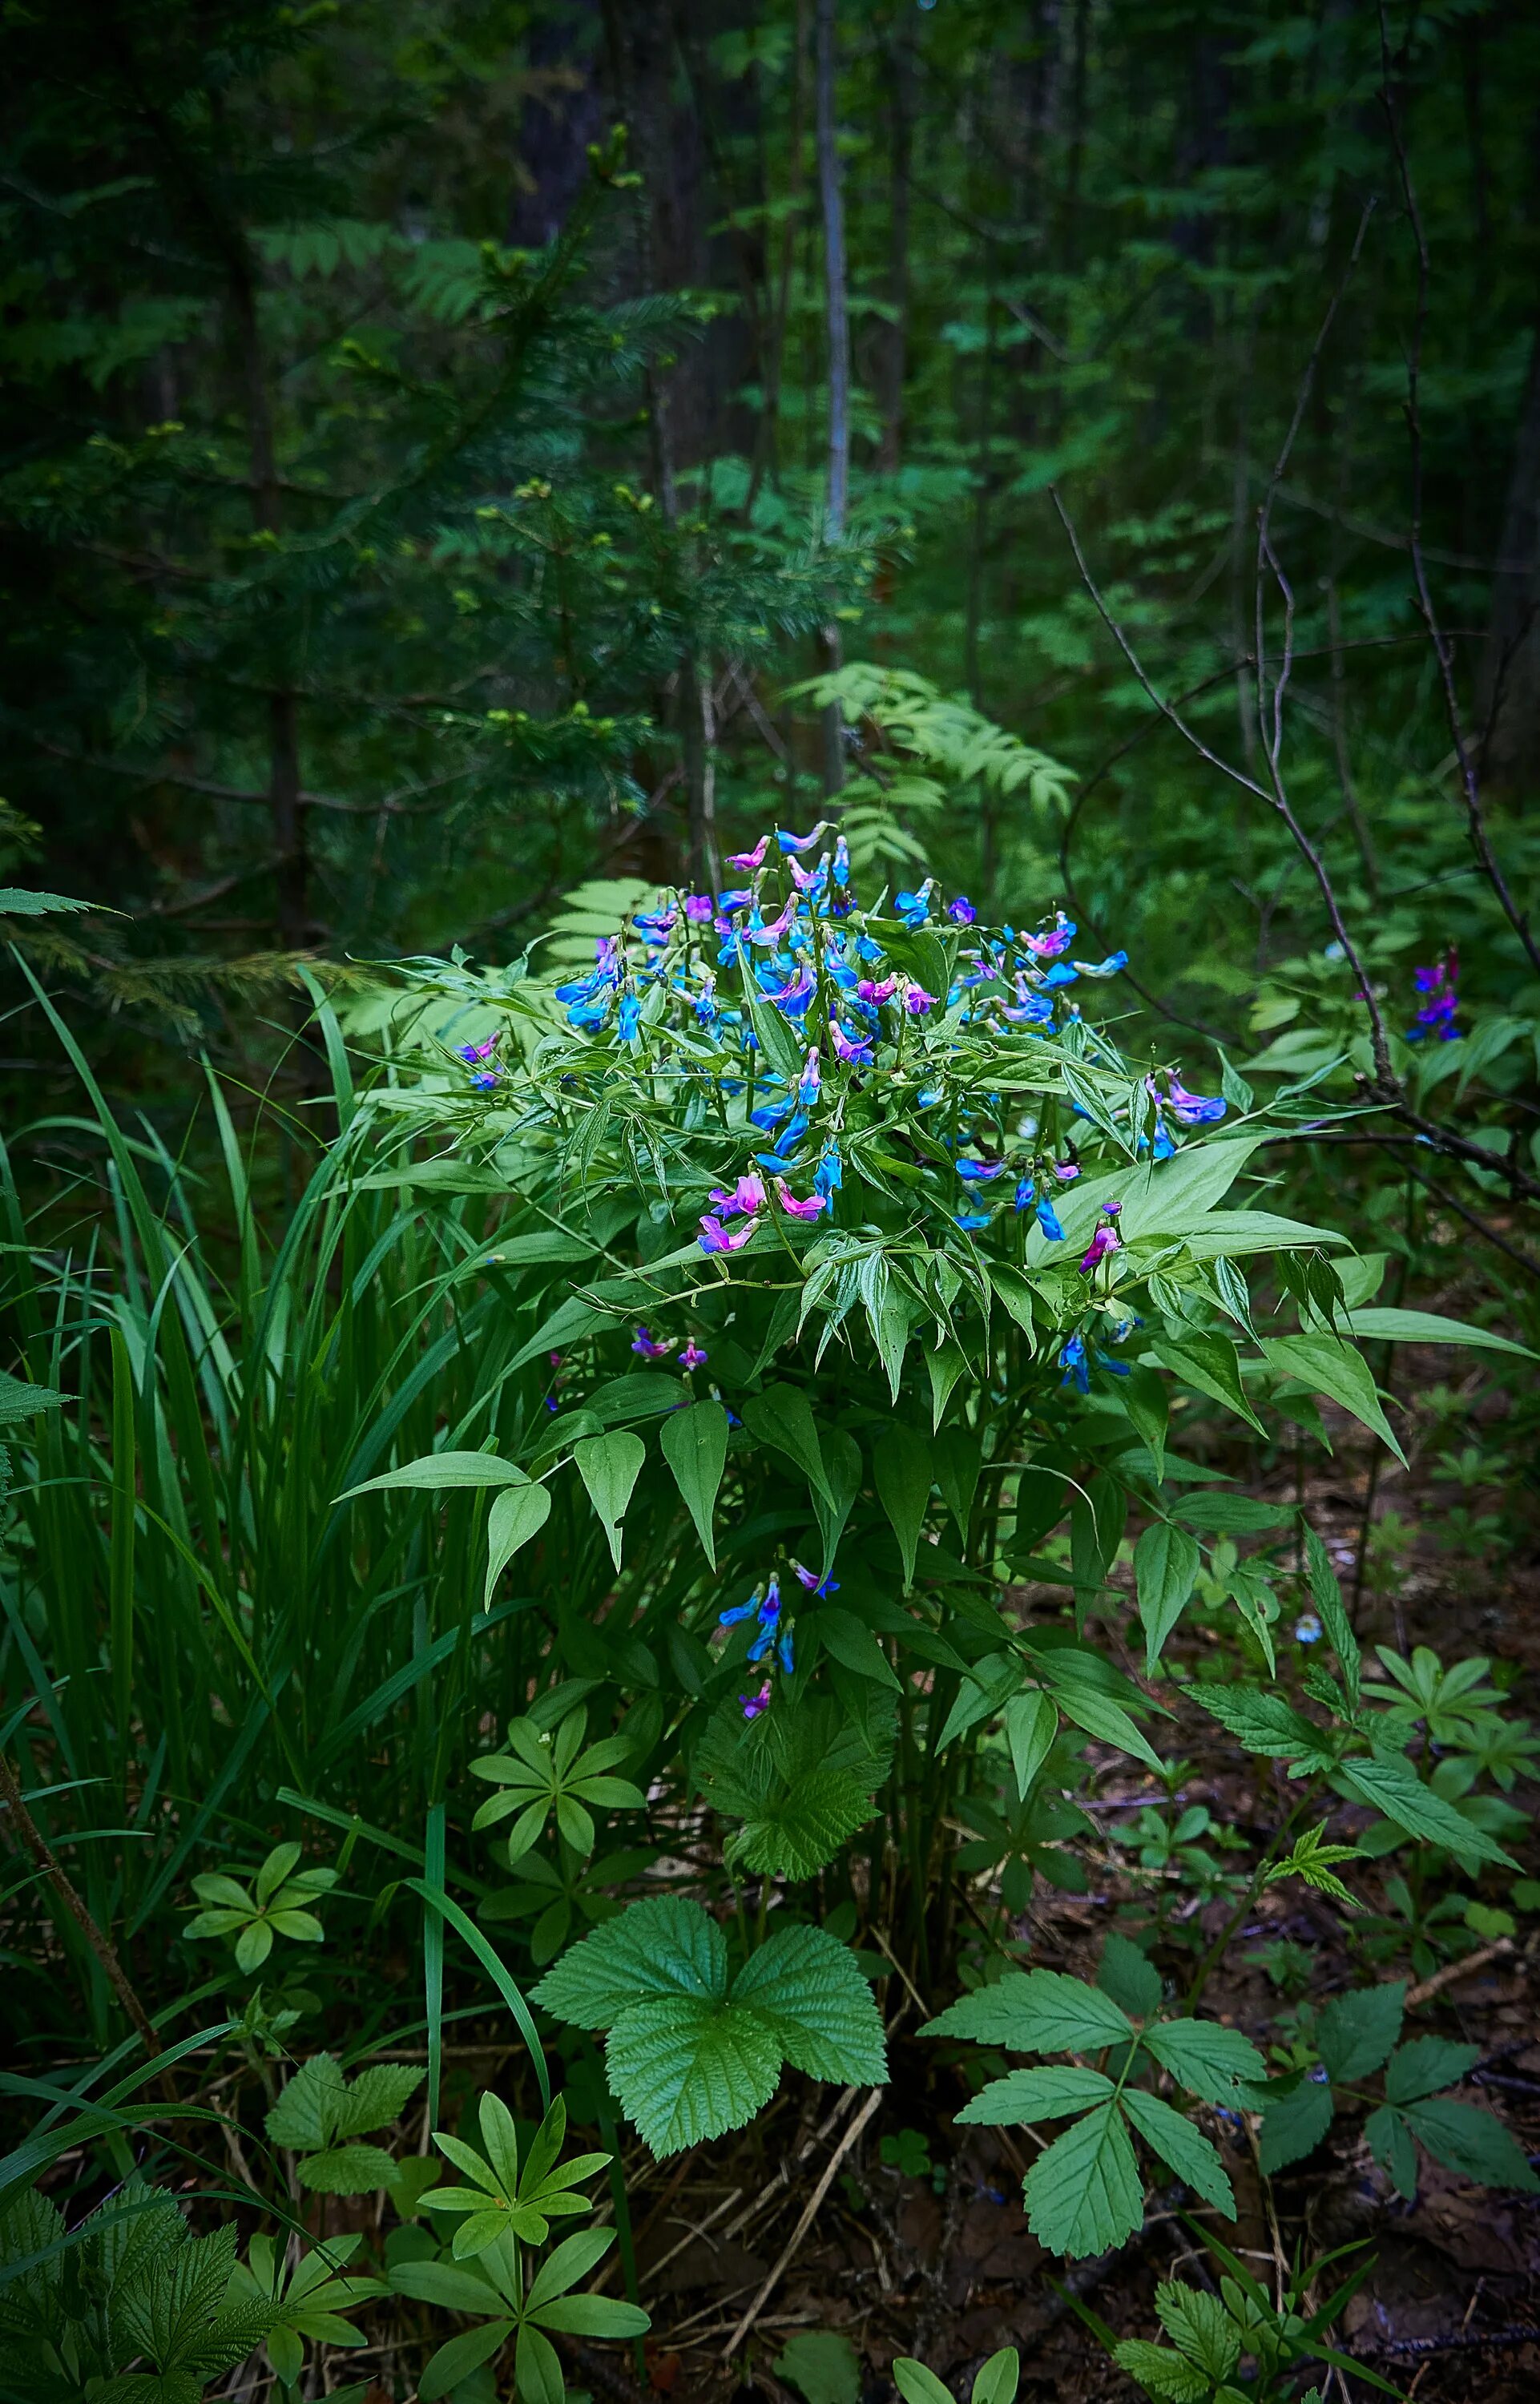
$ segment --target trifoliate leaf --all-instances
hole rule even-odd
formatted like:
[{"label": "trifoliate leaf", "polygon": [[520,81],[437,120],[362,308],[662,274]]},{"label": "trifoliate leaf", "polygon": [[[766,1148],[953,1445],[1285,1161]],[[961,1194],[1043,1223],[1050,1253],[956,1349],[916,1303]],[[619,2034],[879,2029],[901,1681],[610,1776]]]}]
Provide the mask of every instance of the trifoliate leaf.
[{"label": "trifoliate leaf", "polygon": [[1234,2108],[1241,2103],[1244,2088],[1266,2078],[1266,2062],[1259,2050],[1239,2032],[1210,2021],[1177,2020],[1153,2023],[1143,2032],[1143,2046],[1181,2086],[1204,2100]]},{"label": "trifoliate leaf", "polygon": [[320,2192],[345,2196],[368,2194],[386,2185],[396,2168],[392,2155],[381,2146],[360,2143],[353,2143],[325,2149],[303,2158],[297,2168],[300,2186]]},{"label": "trifoliate leaf", "polygon": [[721,2000],[726,1993],[727,1960],[723,1933],[700,1905],[672,1895],[638,1901],[566,1952],[533,1991],[533,2000],[559,2019],[593,2032],[611,2026],[623,2010],[650,1997],[678,1996]]},{"label": "trifoliate leaf", "polygon": [[1386,2068],[1385,2091],[1388,2104],[1404,2104],[1422,2100],[1460,2082],[1479,2060],[1481,2048],[1430,2034],[1398,2047]]},{"label": "trifoliate leaf", "polygon": [[1508,2129],[1489,2111],[1441,2097],[1407,2104],[1404,2117],[1412,2133],[1435,2159],[1482,2185],[1531,2194],[1540,2192],[1540,2180],[1530,2167],[1525,2153]]}]

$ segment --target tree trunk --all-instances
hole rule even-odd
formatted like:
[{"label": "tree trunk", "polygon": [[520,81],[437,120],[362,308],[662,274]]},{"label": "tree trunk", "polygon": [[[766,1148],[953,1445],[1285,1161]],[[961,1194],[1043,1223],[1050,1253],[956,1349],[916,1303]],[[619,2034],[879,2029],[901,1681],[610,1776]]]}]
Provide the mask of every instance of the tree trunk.
[{"label": "tree trunk", "polygon": [[[828,354],[828,435],[825,533],[831,544],[843,540],[847,510],[849,458],[849,343],[843,198],[837,146],[835,0],[818,0],[816,80],[817,138],[819,175],[824,232],[826,315]],[[843,719],[837,705],[830,704],[823,720],[823,780],[826,796],[837,794],[844,782]],[[843,653],[838,624],[831,621],[822,633],[825,671],[838,668]]]},{"label": "tree trunk", "polygon": [[1515,444],[1494,573],[1490,624],[1478,685],[1482,725],[1481,766],[1484,778],[1498,787],[1527,787],[1540,779],[1540,330],[1537,327]]}]

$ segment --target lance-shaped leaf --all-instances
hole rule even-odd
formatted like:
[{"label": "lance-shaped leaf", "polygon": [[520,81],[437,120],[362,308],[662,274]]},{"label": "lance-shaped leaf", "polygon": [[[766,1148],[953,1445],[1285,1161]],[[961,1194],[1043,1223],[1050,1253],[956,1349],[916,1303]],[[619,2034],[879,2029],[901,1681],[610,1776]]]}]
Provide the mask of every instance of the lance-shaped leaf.
[{"label": "lance-shaped leaf", "polygon": [[645,1445],[641,1437],[626,1430],[586,1439],[574,1447],[573,1459],[605,1533],[617,1572],[621,1564],[621,1525],[645,1459]]},{"label": "lance-shaped leaf", "polygon": [[552,1503],[548,1487],[525,1478],[497,1495],[490,1508],[488,1522],[488,1558],[483,1596],[483,1609],[490,1610],[497,1579],[512,1555],[540,1531],[550,1515]]},{"label": "lance-shaped leaf", "polygon": [[1140,1619],[1146,1638],[1146,1674],[1154,1673],[1166,1640],[1177,1623],[1195,1588],[1202,1554],[1194,1536],[1166,1521],[1155,1521],[1142,1531],[1136,1544],[1134,1561]]},{"label": "lance-shaped leaf", "polygon": [[899,1542],[906,1588],[912,1584],[920,1535],[930,1497],[933,1473],[931,1447],[918,1433],[902,1422],[895,1422],[880,1435],[874,1449],[874,1468],[877,1494]]},{"label": "lance-shaped leaf", "polygon": [[725,1463],[729,1431],[726,1411],[719,1402],[706,1398],[665,1419],[660,1435],[663,1453],[692,1518],[712,1571],[717,1567],[712,1517]]}]

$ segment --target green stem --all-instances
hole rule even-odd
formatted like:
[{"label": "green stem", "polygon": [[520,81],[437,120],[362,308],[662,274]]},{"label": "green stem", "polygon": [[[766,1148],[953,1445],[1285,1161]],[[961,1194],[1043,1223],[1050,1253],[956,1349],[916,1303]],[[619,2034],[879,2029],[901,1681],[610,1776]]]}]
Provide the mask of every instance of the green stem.
[{"label": "green stem", "polygon": [[1231,1917],[1200,1961],[1185,1998],[1185,2010],[1191,2015],[1201,1999],[1210,1977],[1224,1956],[1236,1933],[1259,1896],[1267,1867],[1319,1790],[1323,1773],[1318,1772],[1308,1781],[1295,1802],[1260,1854],[1249,1884]]}]

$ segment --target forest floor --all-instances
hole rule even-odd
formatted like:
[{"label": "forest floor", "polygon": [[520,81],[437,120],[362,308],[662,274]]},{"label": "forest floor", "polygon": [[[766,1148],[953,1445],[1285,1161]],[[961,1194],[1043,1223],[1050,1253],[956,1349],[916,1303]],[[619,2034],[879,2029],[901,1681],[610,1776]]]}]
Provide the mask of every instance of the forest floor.
[{"label": "forest floor", "polygon": [[[742,2138],[643,2172],[631,2186],[641,2292],[653,2318],[644,2388],[617,2351],[585,2354],[575,2373],[599,2397],[708,2399],[747,2393],[799,2404],[774,2365],[797,2330],[844,2330],[861,2357],[863,2404],[887,2404],[894,2355],[917,2355],[965,2398],[976,2367],[997,2346],[1020,2350],[1023,2397],[1051,2393],[1063,2404],[1110,2404],[1137,2396],[1069,2305],[1067,2285],[1121,2336],[1155,2337],[1155,2285],[1174,2273],[1209,2283],[1212,2269],[1175,2196],[1155,2199],[1141,2237],[1116,2254],[1064,2271],[1028,2233],[1019,2191],[1033,2144],[1027,2131],[951,2128],[967,2090],[941,2049],[914,2038],[920,2015],[896,1975],[888,1981],[892,2080],[852,2141],[858,2102],[789,2078],[776,2103]],[[1540,2392],[1540,2200],[1493,2194],[1421,2158],[1416,2202],[1404,2203],[1368,2154],[1360,2120],[1340,2120],[1313,2157],[1273,2181],[1277,2223],[1270,2222],[1250,2138],[1209,2117],[1239,2201],[1238,2224],[1211,2224],[1270,2284],[1277,2267],[1355,2244],[1374,2253],[1373,2272],[1351,2302],[1336,2342],[1421,2404],[1530,2404]],[[1536,1564],[1510,1558],[1494,1572],[1438,1548],[1434,1502],[1406,1477],[1380,1481],[1379,1504],[1417,1521],[1393,1596],[1365,1594],[1359,1628],[1365,1644],[1431,1642],[1447,1663],[1476,1652],[1540,1673],[1540,1622],[1527,1605]],[[1456,1928],[1470,1952],[1409,1991],[1407,2034],[1441,2034],[1482,2048],[1465,2094],[1499,2111],[1533,2157],[1540,2153],[1540,1934],[1491,1946]],[[1294,2006],[1255,1957],[1281,1938],[1306,1950],[1309,1992],[1318,2003],[1377,1971],[1344,1948],[1338,1918],[1295,1880],[1267,1889],[1204,2005],[1263,2045],[1287,2038]],[[1193,1765],[1181,1795],[1208,1808],[1216,1825],[1260,1845],[1274,1824],[1268,1765],[1219,1750],[1215,1724],[1193,1704],[1163,1740]],[[1105,1888],[1082,1898],[1038,1888],[1024,1933],[1032,1964],[1092,1977],[1113,1905],[1151,1894],[1111,1853]],[[1365,1506],[1364,1474],[1349,1446],[1305,1500],[1350,1588]],[[1155,1958],[1179,1981],[1232,1908],[1222,1897],[1197,1910]],[[1101,1788],[1114,1810],[1159,1798],[1143,1778]],[[1368,2396],[1368,2382],[1327,2376],[1324,2397]]]}]

